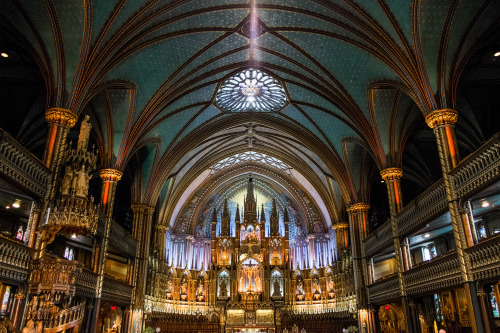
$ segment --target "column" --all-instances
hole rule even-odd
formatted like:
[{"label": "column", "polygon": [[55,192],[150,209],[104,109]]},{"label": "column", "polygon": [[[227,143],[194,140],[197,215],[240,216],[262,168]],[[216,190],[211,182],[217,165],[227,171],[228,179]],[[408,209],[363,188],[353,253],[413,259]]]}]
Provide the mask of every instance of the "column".
[{"label": "column", "polygon": [[386,183],[389,201],[390,215],[391,224],[394,243],[395,255],[399,285],[401,296],[401,300],[405,316],[408,329],[410,333],[416,332],[416,328],[413,327],[406,297],[406,293],[404,289],[404,281],[402,273],[408,268],[407,251],[403,251],[403,247],[401,243],[396,216],[403,207],[401,191],[400,180],[403,174],[403,170],[400,168],[390,167],[385,169],[380,172],[382,178]]},{"label": "column", "polygon": [[132,208],[134,215],[134,236],[137,242],[134,277],[134,286],[132,298],[132,315],[129,324],[128,332],[136,333],[137,332],[141,332],[143,328],[144,304],[145,304],[144,300],[147,280],[147,274],[149,251],[153,212],[154,212],[154,207],[142,204],[133,204],[131,208]]},{"label": "column", "polygon": [[18,329],[20,328],[21,320],[23,316],[23,315],[25,296],[22,292],[20,292],[16,294],[15,293],[14,300],[11,312],[11,321],[13,326]]},{"label": "column", "polygon": [[466,233],[459,204],[459,198],[457,198],[450,173],[450,171],[458,165],[459,158],[458,149],[455,133],[455,124],[458,118],[458,114],[456,110],[448,109],[441,109],[432,112],[426,116],[426,123],[433,131],[436,137],[437,144],[448,203],[455,242],[457,256],[468,302],[467,301],[472,318],[471,319],[473,332],[484,332],[484,319],[481,315],[480,305],[476,296],[476,289],[470,271],[470,262],[464,251],[468,244],[473,244],[472,233]]},{"label": "column", "polygon": [[[355,290],[358,314],[358,319],[368,320],[367,315],[368,301],[367,296],[366,285],[367,283],[366,260],[364,256],[364,245],[362,242],[367,235],[367,215],[370,207],[369,204],[363,203],[357,203],[350,206],[347,210],[349,217],[349,224],[351,243],[354,277]],[[362,327],[367,332],[370,327],[360,322],[358,327]]]},{"label": "column", "polygon": [[335,232],[336,243],[337,249],[337,256],[338,256],[337,260],[340,260],[342,253],[347,249],[348,243],[348,224],[346,223],[338,223],[332,226]]},{"label": "column", "polygon": [[122,175],[120,171],[113,169],[102,169],[100,172],[100,176],[102,180],[101,201],[104,218],[104,228],[97,261],[97,272],[98,276],[96,288],[96,297],[93,305],[91,323],[90,327],[93,327],[96,331],[98,322],[105,271],[105,267],[107,256],[107,250],[109,242],[113,210],[117,183],[121,179]]}]

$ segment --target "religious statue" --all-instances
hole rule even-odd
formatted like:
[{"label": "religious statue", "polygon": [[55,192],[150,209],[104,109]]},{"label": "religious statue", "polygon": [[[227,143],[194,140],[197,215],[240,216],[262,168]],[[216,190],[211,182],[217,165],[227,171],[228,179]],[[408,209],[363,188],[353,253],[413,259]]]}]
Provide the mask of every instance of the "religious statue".
[{"label": "religious statue", "polygon": [[22,333],[35,333],[34,323],[32,319],[30,319],[26,324],[26,326],[22,329]]},{"label": "religious statue", "polygon": [[219,293],[220,297],[228,297],[227,292],[227,285],[225,279],[223,279],[220,284],[219,289],[220,287],[220,291]]},{"label": "religious statue", "polygon": [[89,121],[90,118],[87,114],[82,121],[81,123],[79,136],[77,146],[77,150],[86,150],[87,148],[89,139],[90,131],[92,127],[91,123]]},{"label": "religious statue", "polygon": [[313,293],[315,294],[319,294],[320,292],[320,284],[319,279],[317,276],[313,278]]},{"label": "religious statue", "polygon": [[72,184],[74,174],[72,169],[70,166],[66,166],[65,172],[62,183],[61,192],[62,195],[70,195]]},{"label": "religious statue", "polygon": [[297,281],[296,291],[298,300],[302,300],[304,296],[304,287],[303,282],[301,278],[300,277]]},{"label": "religious statue", "polygon": [[187,281],[185,277],[183,277],[181,281],[180,290],[182,295],[183,294],[187,294],[187,288],[188,286]]},{"label": "religious statue", "polygon": [[172,292],[171,288],[172,290],[172,281],[170,277],[168,277],[166,285],[166,291],[167,293],[171,293]]},{"label": "religious statue", "polygon": [[274,285],[274,290],[272,296],[275,297],[281,297],[282,295],[281,296],[280,284],[278,280],[275,280]]},{"label": "religious statue", "polygon": [[88,174],[85,170],[85,165],[82,165],[81,170],[76,173],[77,182],[76,195],[80,197],[86,197],[88,194],[89,180],[90,178]]},{"label": "religious statue", "polygon": [[330,279],[329,282],[329,294],[328,294],[330,299],[335,298],[335,293],[333,280]]},{"label": "religious statue", "polygon": [[198,285],[196,293],[196,297],[198,302],[204,301],[204,283],[203,279],[199,279],[198,281]]}]

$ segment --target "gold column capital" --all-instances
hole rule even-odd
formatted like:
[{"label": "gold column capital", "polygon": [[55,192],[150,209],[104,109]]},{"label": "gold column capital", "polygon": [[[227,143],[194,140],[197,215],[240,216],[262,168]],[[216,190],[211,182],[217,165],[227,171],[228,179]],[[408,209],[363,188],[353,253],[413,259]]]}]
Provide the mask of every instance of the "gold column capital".
[{"label": "gold column capital", "polygon": [[383,180],[386,181],[398,180],[402,178],[403,174],[403,170],[401,168],[393,167],[389,167],[391,168],[387,168],[380,171],[380,174]]},{"label": "gold column capital", "polygon": [[336,231],[337,230],[347,229],[348,228],[348,224],[346,223],[341,223],[343,222],[335,224],[331,227]]},{"label": "gold column capital", "polygon": [[363,203],[359,202],[361,203],[356,203],[352,205],[349,206],[349,208],[347,208],[347,212],[365,212],[369,210],[370,209],[370,205],[367,203]]},{"label": "gold column capital", "polygon": [[152,214],[154,211],[155,207],[140,203],[135,203],[131,204],[131,209],[132,209],[134,213],[138,213],[142,212],[146,214]]},{"label": "gold column capital", "polygon": [[19,292],[20,293],[16,293],[15,296],[16,299],[24,299],[25,297],[25,295]]},{"label": "gold column capital", "polygon": [[109,181],[116,182],[120,180],[123,174],[123,173],[115,169],[102,169],[99,171],[101,179],[105,181]]},{"label": "gold column capital", "polygon": [[425,117],[425,121],[430,128],[433,129],[439,126],[448,125],[452,125],[456,123],[458,118],[458,111],[451,109],[439,109],[441,110],[436,110],[432,112]]},{"label": "gold column capital", "polygon": [[68,109],[60,108],[56,107],[54,108],[50,108],[46,110],[45,114],[45,118],[48,123],[51,124],[63,125],[69,128],[73,127],[76,123],[78,116],[72,111]]}]

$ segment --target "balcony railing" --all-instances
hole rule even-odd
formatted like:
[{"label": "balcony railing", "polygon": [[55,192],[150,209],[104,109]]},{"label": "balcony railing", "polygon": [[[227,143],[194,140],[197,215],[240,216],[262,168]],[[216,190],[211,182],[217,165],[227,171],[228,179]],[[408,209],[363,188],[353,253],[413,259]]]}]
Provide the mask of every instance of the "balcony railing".
[{"label": "balcony railing", "polygon": [[405,282],[405,289],[408,295],[412,295],[425,293],[443,288],[449,288],[462,283],[458,259],[456,253],[457,252],[451,252],[435,258],[429,261],[424,262],[403,273],[403,277]]},{"label": "balcony railing", "polygon": [[103,293],[102,298],[106,300],[117,302],[127,303],[128,304],[131,300],[133,287],[125,282],[120,281],[105,275],[103,283]]},{"label": "balcony railing", "polygon": [[393,245],[392,228],[390,219],[381,226],[369,235],[369,237],[364,241],[365,245],[365,253],[367,257],[371,257],[377,253],[381,252],[384,249],[388,247]]},{"label": "balcony railing", "polygon": [[[474,153],[466,157],[455,169],[451,171],[452,181],[457,198],[466,198],[479,189],[500,178],[500,133],[497,133]],[[399,228],[399,234],[401,237],[412,233],[416,231],[424,225],[446,211],[447,207],[447,201],[445,187],[442,178],[406,206],[397,214],[396,218]],[[365,247],[366,255],[369,257],[392,244],[392,233],[388,231],[392,228],[389,221],[371,234],[365,241]]]},{"label": "balcony railing", "polygon": [[95,297],[96,294],[97,280],[98,277],[97,274],[88,269],[84,269],[75,275],[76,295],[83,297]]},{"label": "balcony railing", "polygon": [[13,180],[22,186],[40,197],[44,196],[47,190],[50,179],[50,170],[44,166],[42,162],[27,150],[6,132],[0,129],[0,173]]},{"label": "balcony railing", "polygon": [[440,179],[415,199],[407,205],[397,214],[396,218],[399,228],[399,236],[406,235],[414,232],[424,224],[439,216],[441,214],[447,209],[446,193],[444,183],[442,179]]},{"label": "balcony railing", "polygon": [[469,255],[471,263],[471,271],[473,276],[473,280],[485,279],[489,279],[493,278],[498,279],[500,276],[500,234],[482,241],[478,244],[465,250],[465,252]]},{"label": "balcony railing", "polygon": [[43,333],[52,333],[61,332],[75,327],[81,323],[83,319],[85,312],[85,301],[78,305],[58,312],[52,315],[47,319],[43,321]]},{"label": "balcony railing", "polygon": [[399,281],[396,273],[376,282],[368,286],[368,290],[370,302],[375,304],[386,303],[398,298],[401,296],[399,286]]},{"label": "balcony railing", "polygon": [[0,236],[0,276],[5,278],[14,279],[20,281],[27,281],[29,274],[29,266],[34,253],[34,250],[18,242],[2,236]]},{"label": "balcony railing", "polygon": [[460,198],[469,196],[471,192],[487,184],[500,175],[500,133],[497,133],[476,151],[464,159],[460,163],[451,173],[453,184],[457,197]]}]

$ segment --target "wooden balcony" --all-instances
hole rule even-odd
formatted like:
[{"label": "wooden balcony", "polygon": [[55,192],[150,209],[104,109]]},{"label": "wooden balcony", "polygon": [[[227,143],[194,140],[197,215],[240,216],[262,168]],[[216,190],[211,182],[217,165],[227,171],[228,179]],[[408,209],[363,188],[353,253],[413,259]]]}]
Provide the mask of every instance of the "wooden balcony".
[{"label": "wooden balcony", "polygon": [[427,293],[441,289],[454,287],[463,283],[460,271],[458,259],[455,252],[451,252],[435,258],[429,261],[424,262],[403,273],[403,278],[405,282],[405,289],[408,295],[415,295]]},{"label": "wooden balcony", "polygon": [[34,254],[34,250],[31,248],[26,246],[21,243],[6,237],[0,235],[0,277],[9,280],[25,282],[28,281],[30,264]]},{"label": "wooden balcony", "polygon": [[[475,192],[483,188],[500,179],[500,133],[497,133],[477,150],[472,154],[463,159],[457,167],[451,171],[452,182],[454,187],[457,199],[470,197]],[[423,226],[447,211],[448,206],[443,179],[440,179],[415,199],[409,203],[395,216],[399,227],[399,236],[402,237],[412,234],[422,228]],[[369,235],[370,236],[364,241],[366,257],[370,257],[384,249],[392,245],[392,234],[390,222],[389,220]]]},{"label": "wooden balcony", "polygon": [[108,276],[104,276],[102,299],[118,304],[122,304],[126,305],[130,304],[132,295],[133,288],[131,285]]},{"label": "wooden balcony", "polygon": [[472,193],[498,179],[500,175],[500,133],[497,133],[478,149],[473,153],[462,160],[456,168],[450,173],[457,198],[469,197]]},{"label": "wooden balcony", "polygon": [[465,253],[469,256],[471,264],[471,271],[473,280],[485,280],[494,279],[498,280],[500,277],[500,234],[497,235],[484,240],[472,247],[465,249]]},{"label": "wooden balcony", "polygon": [[81,272],[79,272],[75,275],[75,279],[76,295],[82,297],[95,297],[96,294],[98,275],[92,271],[84,268]]},{"label": "wooden balcony", "polygon": [[20,144],[6,132],[0,129],[0,174],[11,180],[30,192],[39,197],[44,197],[48,189],[51,173],[49,169],[45,167],[41,161]]},{"label": "wooden balcony", "polygon": [[397,273],[395,273],[374,283],[368,286],[368,292],[370,303],[375,304],[387,303],[393,300],[399,299],[401,295],[400,293],[399,284]]}]

